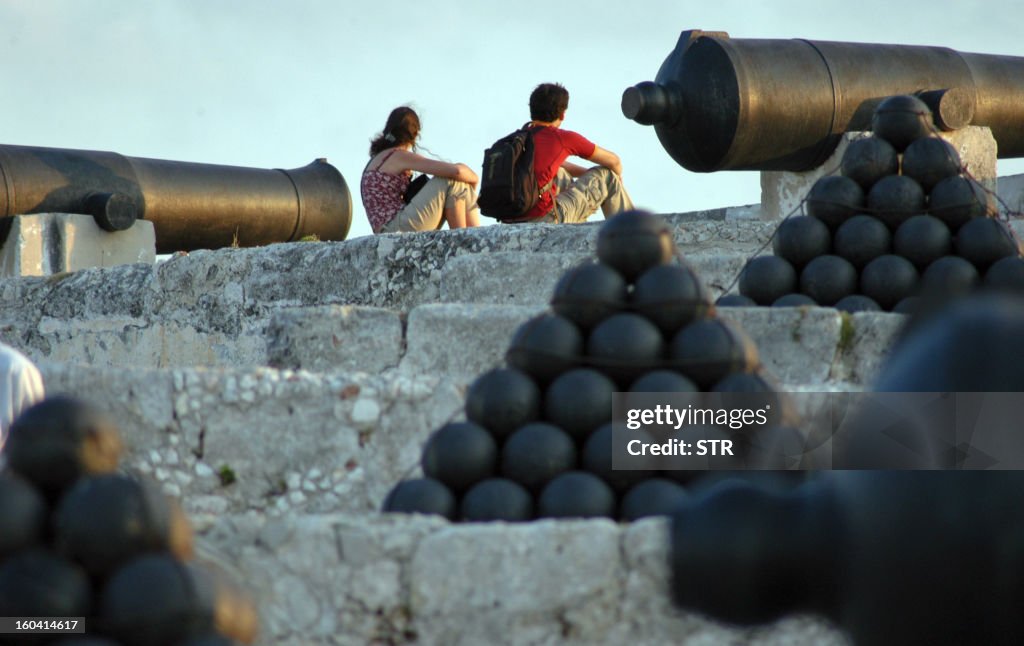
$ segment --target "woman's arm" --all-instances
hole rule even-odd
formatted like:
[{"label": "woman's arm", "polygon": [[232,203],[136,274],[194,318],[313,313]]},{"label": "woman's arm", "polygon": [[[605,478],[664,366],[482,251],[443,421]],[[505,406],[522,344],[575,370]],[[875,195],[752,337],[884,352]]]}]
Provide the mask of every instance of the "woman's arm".
[{"label": "woman's arm", "polygon": [[399,173],[407,170],[411,170],[429,174],[433,176],[444,177],[468,183],[474,186],[478,184],[479,178],[473,170],[464,164],[460,163],[449,163],[431,159],[410,151],[399,150],[387,160],[385,172]]}]

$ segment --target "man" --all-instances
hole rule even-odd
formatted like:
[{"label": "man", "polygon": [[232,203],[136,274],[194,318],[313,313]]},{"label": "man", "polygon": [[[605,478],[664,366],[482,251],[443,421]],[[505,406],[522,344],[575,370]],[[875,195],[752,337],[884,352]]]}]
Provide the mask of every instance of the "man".
[{"label": "man", "polygon": [[[606,219],[634,206],[622,183],[622,164],[617,154],[596,145],[578,133],[559,128],[564,120],[569,98],[568,91],[560,84],[544,83],[535,88],[530,97],[531,126],[542,126],[534,135],[534,171],[540,188],[551,187],[543,191],[536,205],[520,221],[527,222],[574,223],[586,221],[600,206]],[[599,164],[590,169],[565,161],[571,156],[579,157]]]}]

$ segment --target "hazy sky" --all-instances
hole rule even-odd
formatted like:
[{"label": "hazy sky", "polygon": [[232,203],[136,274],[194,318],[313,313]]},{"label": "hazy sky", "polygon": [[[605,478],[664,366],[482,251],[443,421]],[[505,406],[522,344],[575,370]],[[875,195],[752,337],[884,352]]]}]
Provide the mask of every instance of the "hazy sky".
[{"label": "hazy sky", "polygon": [[[479,168],[485,146],[528,120],[527,95],[538,82],[561,81],[572,95],[565,125],[622,156],[626,183],[637,205],[660,212],[677,212],[759,202],[760,190],[757,172],[690,173],[675,165],[658,143],[653,130],[624,119],[619,106],[622,90],[638,81],[651,80],[683,29],[727,30],[735,38],[794,38],[948,46],[962,51],[1024,56],[1024,12],[1019,1],[873,0],[766,2],[719,0],[535,2],[271,0],[0,0],[0,63],[4,90],[0,108],[0,143],[106,150],[133,156],[257,167],[295,168],[324,156],[343,173],[353,194],[354,218],[349,238],[371,233],[357,192],[369,142],[394,106],[409,103],[421,113],[424,145],[438,157]],[[1001,161],[1000,174],[1024,173],[1021,161]]]}]

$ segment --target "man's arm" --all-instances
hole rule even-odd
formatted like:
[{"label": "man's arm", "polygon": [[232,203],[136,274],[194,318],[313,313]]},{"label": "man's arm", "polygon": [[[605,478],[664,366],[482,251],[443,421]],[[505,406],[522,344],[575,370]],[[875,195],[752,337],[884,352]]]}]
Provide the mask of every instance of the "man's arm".
[{"label": "man's arm", "polygon": [[622,176],[622,166],[620,158],[614,153],[599,146],[595,146],[594,153],[587,159],[607,168],[617,175]]},{"label": "man's arm", "polygon": [[588,169],[588,168],[572,163],[568,161],[564,161],[561,167],[567,171],[572,177],[577,178],[583,175]]}]

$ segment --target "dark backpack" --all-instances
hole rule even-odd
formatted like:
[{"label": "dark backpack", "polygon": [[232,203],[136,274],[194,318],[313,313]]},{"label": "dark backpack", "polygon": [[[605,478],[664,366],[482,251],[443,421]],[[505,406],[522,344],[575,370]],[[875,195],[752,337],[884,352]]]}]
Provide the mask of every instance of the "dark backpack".
[{"label": "dark backpack", "polygon": [[542,192],[550,189],[551,183],[539,190],[534,165],[534,147],[533,134],[541,128],[528,125],[500,139],[485,151],[478,201],[481,214],[501,220],[515,220],[521,218],[535,206]]}]

